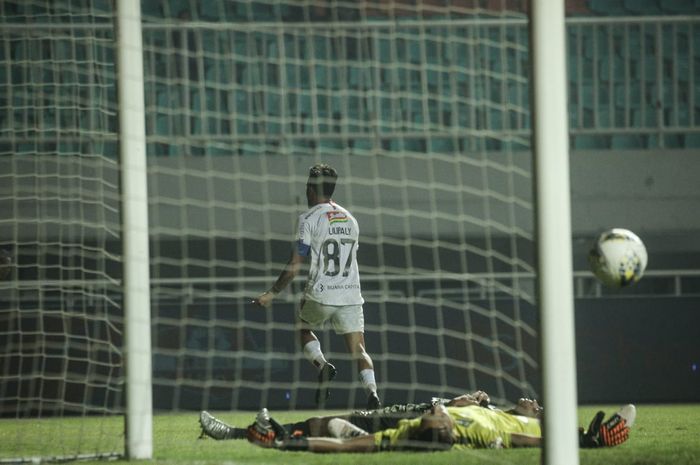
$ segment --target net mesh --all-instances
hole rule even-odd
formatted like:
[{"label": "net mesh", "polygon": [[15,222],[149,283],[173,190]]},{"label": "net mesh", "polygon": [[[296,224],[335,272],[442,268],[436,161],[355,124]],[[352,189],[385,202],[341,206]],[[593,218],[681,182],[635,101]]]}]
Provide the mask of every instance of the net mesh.
[{"label": "net mesh", "polygon": [[[273,283],[290,254],[297,218],[306,208],[304,189],[309,165],[324,161],[336,167],[341,177],[334,198],[357,216],[361,233],[358,254],[364,295],[367,349],[374,360],[380,392],[386,402],[424,401],[433,395],[450,395],[477,388],[487,389],[497,401],[537,392],[536,312],[534,307],[531,186],[527,102],[527,29],[524,14],[505,10],[500,2],[494,10],[455,5],[335,2],[327,6],[293,2],[214,2],[209,9],[145,8],[144,34],[154,297],[154,383],[156,407],[186,409],[312,408],[317,374],[301,353],[294,319],[303,281],[297,282],[275,302],[272,311],[259,310],[246,303]],[[320,333],[323,352],[339,369],[329,407],[363,407],[366,399],[341,337],[329,330]]]},{"label": "net mesh", "polygon": [[[296,281],[267,312],[247,305],[248,300],[269,287],[289,256],[298,215],[305,210],[304,185],[310,164],[330,162],[341,174],[334,199],[355,213],[361,233],[358,253],[365,307],[367,349],[374,361],[380,393],[385,403],[417,401],[482,388],[498,402],[537,392],[538,377],[528,113],[527,26],[523,12],[507,10],[511,2],[448,2],[331,2],[320,7],[316,2],[172,0],[142,3],[151,245],[154,407],[161,410],[312,408],[317,375],[300,352],[295,314],[304,281]],[[121,247],[116,115],[117,110],[113,14],[111,2],[2,1],[0,121],[0,198],[7,215],[0,219],[1,247],[13,262],[1,286],[0,330],[4,347],[0,375],[0,406],[4,419],[19,420],[16,446],[8,455],[73,456],[121,453],[123,428],[120,423],[122,378]],[[364,407],[366,398],[340,336],[322,330],[321,346],[339,370],[328,408]],[[35,418],[63,438],[68,416],[83,433],[79,444],[60,439],[58,450],[49,448],[48,433],[28,434]],[[97,428],[76,421],[103,419]]]},{"label": "net mesh", "polygon": [[114,40],[111,11],[72,2],[2,2],[0,37],[0,161],[0,247],[4,259],[0,295],[0,421],[13,425],[12,434],[4,436],[1,458],[29,456],[67,458],[81,456],[121,454],[123,428],[111,415],[120,412],[122,384],[121,362],[120,245],[118,172],[116,156]]}]

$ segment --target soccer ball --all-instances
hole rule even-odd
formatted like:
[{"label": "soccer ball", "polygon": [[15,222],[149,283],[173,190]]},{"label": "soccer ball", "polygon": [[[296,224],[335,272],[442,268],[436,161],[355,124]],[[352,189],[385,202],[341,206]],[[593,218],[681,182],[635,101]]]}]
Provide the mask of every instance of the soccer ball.
[{"label": "soccer ball", "polygon": [[620,228],[613,228],[600,234],[589,253],[588,258],[591,270],[600,281],[607,286],[615,288],[621,288],[638,282],[641,278],[647,265],[647,251],[641,239],[631,231]]}]

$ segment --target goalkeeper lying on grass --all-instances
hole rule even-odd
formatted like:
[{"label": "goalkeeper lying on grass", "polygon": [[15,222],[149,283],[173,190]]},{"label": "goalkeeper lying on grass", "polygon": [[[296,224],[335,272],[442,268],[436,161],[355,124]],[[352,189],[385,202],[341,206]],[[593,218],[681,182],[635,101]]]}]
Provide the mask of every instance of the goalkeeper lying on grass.
[{"label": "goalkeeper lying on grass", "polygon": [[[365,431],[372,433],[397,426],[400,420],[416,418],[429,411],[436,402],[451,407],[474,405],[493,408],[490,404],[490,398],[486,392],[478,390],[474,392],[461,395],[451,399],[433,398],[430,403],[420,403],[396,404],[373,410],[357,410],[348,414],[320,417],[312,417],[299,422],[282,425],[288,434],[292,436],[322,437],[333,436],[337,437],[329,427],[334,419],[343,419]],[[247,439],[247,429],[231,426],[203,411],[200,415],[201,437],[207,436],[217,440],[240,439]]]},{"label": "goalkeeper lying on grass", "polygon": [[[469,405],[479,405],[483,407],[496,408],[490,405],[491,400],[485,391],[476,391],[449,399],[434,397],[430,403],[425,402],[417,404],[394,404],[374,410],[357,410],[344,415],[336,415],[321,417],[311,417],[299,422],[282,425],[290,436],[322,437],[333,436],[328,427],[331,421],[337,418],[343,419],[368,432],[373,433],[389,428],[395,428],[401,420],[416,418],[429,411],[435,403],[439,403],[449,407],[463,407]],[[199,416],[199,423],[202,429],[201,437],[209,436],[211,438],[219,440],[247,438],[247,429],[231,426],[203,411]]]},{"label": "goalkeeper lying on grass", "polygon": [[[428,412],[417,418],[399,421],[397,427],[383,430],[371,434],[340,418],[332,419],[328,428],[341,438],[308,437],[301,435],[290,435],[285,428],[270,417],[266,408],[259,412],[254,423],[247,428],[248,440],[260,446],[284,450],[320,452],[371,452],[391,450],[444,450],[452,448],[479,448],[536,447],[541,445],[541,432],[539,418],[542,411],[536,401],[521,398],[515,410],[510,412],[476,406],[452,407],[436,404]],[[598,412],[587,430],[579,429],[580,447],[610,447],[621,444],[628,439],[630,427],[634,422],[636,412],[633,405],[626,405],[604,423],[604,412]]]}]

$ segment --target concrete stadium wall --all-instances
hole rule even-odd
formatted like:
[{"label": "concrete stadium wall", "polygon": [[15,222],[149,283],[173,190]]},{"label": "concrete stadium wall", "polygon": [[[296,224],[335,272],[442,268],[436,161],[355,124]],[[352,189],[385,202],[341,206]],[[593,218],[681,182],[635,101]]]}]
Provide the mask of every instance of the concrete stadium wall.
[{"label": "concrete stadium wall", "polygon": [[[612,227],[626,227],[636,232],[657,252],[682,257],[684,253],[700,252],[700,154],[696,151],[637,151],[574,152],[571,156],[572,223],[575,247],[585,247],[599,231]],[[277,210],[264,222],[253,207],[243,210],[244,231],[248,234],[271,234],[278,240],[291,236],[297,214],[305,208],[303,189],[307,167],[313,163],[313,157],[262,155],[254,157],[154,157],[149,160],[151,193],[176,200],[151,211],[151,225],[156,236],[169,230],[182,234],[182,227],[174,221],[182,217],[182,199],[188,199],[187,215],[189,223],[207,229],[208,218],[215,214],[217,231],[229,238],[235,238],[231,232],[242,229],[231,209],[216,208],[206,199],[209,194],[219,203],[259,202],[261,198],[277,205]],[[24,156],[0,158],[0,171],[17,173],[13,185],[0,186],[0,194],[7,199],[22,192],[23,200],[13,205],[6,201],[2,210],[8,220],[2,225],[4,229],[13,227],[11,218],[19,219],[18,233],[27,241],[37,234],[49,234],[58,228],[36,228],[37,212],[41,215],[39,221],[56,216],[50,211],[59,204],[53,196],[50,201],[39,200],[47,194],[80,193],[84,202],[80,209],[64,209],[63,214],[73,211],[88,219],[100,217],[100,203],[93,203],[89,188],[100,183],[90,181],[89,185],[80,175],[88,171],[100,174],[99,166],[85,168],[89,160],[53,162],[45,166],[40,158]],[[338,166],[342,176],[353,176],[353,184],[340,184],[336,198],[353,209],[359,219],[371,219],[379,201],[383,208],[413,206],[426,209],[425,190],[383,189],[375,186],[376,172],[391,168],[392,159],[383,156],[386,167],[371,166],[367,156],[341,158],[336,156],[328,160]],[[101,194],[118,205],[117,180],[110,166],[109,179],[100,186]],[[379,234],[373,221],[361,221],[363,236]],[[404,235],[403,225],[396,221],[396,231],[389,230],[391,223],[382,225],[384,233]],[[517,218],[526,230],[532,228],[532,217],[526,212]],[[454,202],[453,195],[437,193],[436,202]],[[270,174],[269,183],[261,183],[256,179],[263,170]],[[525,167],[529,166],[530,156],[524,153],[520,163]],[[82,235],[99,234],[98,228],[80,231]],[[419,225],[409,233],[417,237],[424,233]],[[529,186],[520,186],[522,195],[530,195]],[[64,175],[59,183],[52,169]],[[42,165],[37,179],[26,175],[36,172]],[[505,192],[505,186],[496,186],[493,190]],[[442,164],[442,169],[449,170],[450,164]],[[455,232],[443,231],[446,238]],[[407,199],[401,198],[402,192],[407,192]],[[104,192],[114,185],[114,192]],[[434,176],[440,180],[439,169]],[[12,237],[9,229],[5,236]],[[683,263],[685,268],[693,263]]]}]

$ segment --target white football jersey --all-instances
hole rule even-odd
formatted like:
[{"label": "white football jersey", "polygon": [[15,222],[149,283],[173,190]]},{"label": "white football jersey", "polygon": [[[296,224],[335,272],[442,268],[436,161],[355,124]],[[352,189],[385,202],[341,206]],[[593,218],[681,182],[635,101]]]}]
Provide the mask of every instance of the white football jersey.
[{"label": "white football jersey", "polygon": [[310,299],[325,305],[361,305],[364,301],[361,294],[359,272],[356,257],[358,246],[359,228],[356,220],[349,211],[334,202],[330,201],[316,205],[300,216],[297,240],[297,252],[303,256],[310,256],[310,267],[304,295],[306,299]]}]

